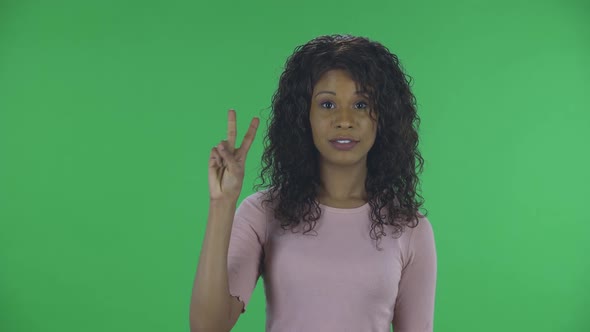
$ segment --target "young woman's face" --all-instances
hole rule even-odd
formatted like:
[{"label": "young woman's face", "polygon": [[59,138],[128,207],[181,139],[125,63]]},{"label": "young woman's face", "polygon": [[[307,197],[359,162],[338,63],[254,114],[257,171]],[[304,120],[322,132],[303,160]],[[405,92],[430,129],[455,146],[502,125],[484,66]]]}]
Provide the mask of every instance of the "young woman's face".
[{"label": "young woman's face", "polygon": [[[372,147],[376,137],[377,121],[372,119],[370,113],[370,100],[360,93],[356,93],[356,85],[347,72],[343,70],[337,69],[328,71],[321,77],[314,87],[311,99],[310,120],[314,144],[320,153],[320,163],[343,166],[356,164],[365,165],[368,152]],[[356,141],[351,144],[332,142],[340,136]]]}]

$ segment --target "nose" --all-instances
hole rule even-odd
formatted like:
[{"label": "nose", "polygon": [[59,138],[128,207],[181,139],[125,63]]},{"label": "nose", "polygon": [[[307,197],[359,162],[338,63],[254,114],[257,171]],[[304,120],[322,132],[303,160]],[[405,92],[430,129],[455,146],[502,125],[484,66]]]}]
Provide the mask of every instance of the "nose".
[{"label": "nose", "polygon": [[339,128],[349,128],[353,126],[354,118],[352,111],[353,110],[344,109],[342,109],[335,112],[334,121],[334,125]]}]

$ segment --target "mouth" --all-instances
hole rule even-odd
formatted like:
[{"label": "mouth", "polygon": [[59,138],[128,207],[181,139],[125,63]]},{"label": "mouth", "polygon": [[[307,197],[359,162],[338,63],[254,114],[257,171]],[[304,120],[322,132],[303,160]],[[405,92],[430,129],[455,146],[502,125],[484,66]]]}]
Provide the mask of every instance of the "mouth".
[{"label": "mouth", "polygon": [[349,139],[340,139],[336,140],[330,140],[331,145],[335,148],[339,150],[346,151],[350,150],[354,148],[358,142],[358,141],[353,140]]},{"label": "mouth", "polygon": [[349,143],[352,142],[357,142],[360,140],[357,140],[351,137],[345,136],[339,136],[328,140],[331,142],[337,142],[343,144]]}]

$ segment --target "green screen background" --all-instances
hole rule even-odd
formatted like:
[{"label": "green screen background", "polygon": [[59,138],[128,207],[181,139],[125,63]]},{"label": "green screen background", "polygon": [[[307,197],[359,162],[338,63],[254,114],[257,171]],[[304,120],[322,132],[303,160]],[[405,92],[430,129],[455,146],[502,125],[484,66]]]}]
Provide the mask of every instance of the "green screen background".
[{"label": "green screen background", "polygon": [[[412,80],[421,119],[420,148],[426,161],[421,187],[437,243],[438,275],[434,331],[590,331],[590,253],[588,205],[590,122],[590,5],[582,1],[366,1],[260,1],[256,2],[168,1],[3,1],[0,9],[0,332],[42,331],[188,331],[189,302],[208,212],[207,163],[211,147],[226,137],[227,109],[237,109],[239,144],[252,116],[261,117],[261,126],[247,160],[247,173],[240,201],[252,192],[258,171],[271,98],[286,58],[300,45],[321,34],[350,33],[380,41],[398,56]],[[263,331],[265,319],[264,287],[260,278],[250,303],[233,331]]]}]

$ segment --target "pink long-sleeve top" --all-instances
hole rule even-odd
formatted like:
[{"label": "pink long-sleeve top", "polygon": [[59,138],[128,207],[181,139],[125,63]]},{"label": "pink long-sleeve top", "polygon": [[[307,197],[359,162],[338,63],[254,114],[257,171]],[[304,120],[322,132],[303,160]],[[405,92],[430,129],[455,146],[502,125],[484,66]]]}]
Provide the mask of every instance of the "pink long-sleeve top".
[{"label": "pink long-sleeve top", "polygon": [[420,214],[418,227],[412,228],[407,227],[401,237],[395,238],[391,236],[392,228],[384,227],[387,236],[382,237],[379,247],[384,250],[379,251],[369,233],[371,224],[369,204],[349,209],[335,208],[320,204],[322,214],[313,231],[303,235],[301,230],[297,233],[281,229],[278,221],[274,220],[270,205],[262,206],[262,192],[256,192],[243,200],[236,210],[231,233],[228,255],[228,274],[230,294],[243,302],[246,307],[259,277],[263,277],[266,299],[266,332],[279,332],[320,331],[389,332],[392,324],[396,332],[422,332],[433,331],[433,326],[437,265],[436,251],[432,226],[428,219]]}]

